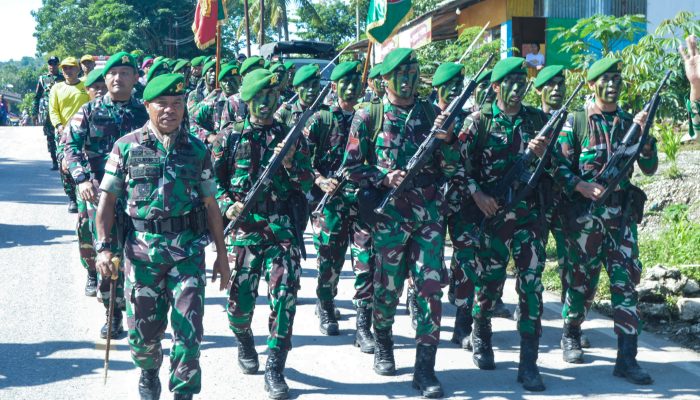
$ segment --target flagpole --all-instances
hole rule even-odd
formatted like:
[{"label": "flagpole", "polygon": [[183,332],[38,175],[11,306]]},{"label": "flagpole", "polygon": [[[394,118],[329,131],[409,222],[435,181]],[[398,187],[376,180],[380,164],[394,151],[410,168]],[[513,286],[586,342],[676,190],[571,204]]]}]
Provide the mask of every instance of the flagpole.
[{"label": "flagpole", "polygon": [[221,25],[217,20],[216,37],[216,64],[215,75],[216,73],[215,80],[215,88],[219,90],[219,82],[218,77],[220,72],[221,50]]},{"label": "flagpole", "polygon": [[370,56],[372,51],[373,43],[371,39],[368,39],[368,43],[367,52],[364,64],[364,68],[362,78],[362,83],[363,87],[367,84],[367,80],[368,72],[370,61]]},{"label": "flagpole", "polygon": [[244,0],[244,13],[246,34],[247,56],[248,57],[252,56],[251,55],[251,51],[250,32],[249,9],[249,4],[248,0]]}]

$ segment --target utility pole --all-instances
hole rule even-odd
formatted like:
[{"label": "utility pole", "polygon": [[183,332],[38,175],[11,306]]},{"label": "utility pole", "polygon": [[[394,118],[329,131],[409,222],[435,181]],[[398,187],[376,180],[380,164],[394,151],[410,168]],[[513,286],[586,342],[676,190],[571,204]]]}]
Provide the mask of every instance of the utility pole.
[{"label": "utility pole", "polygon": [[360,13],[359,0],[356,0],[356,41],[359,41],[360,39]]},{"label": "utility pole", "polygon": [[248,0],[244,0],[244,11],[246,35],[247,57],[251,57],[250,29],[249,12],[249,7]]},{"label": "utility pole", "polygon": [[264,26],[264,10],[265,12],[264,4],[264,0],[260,0],[259,2],[260,8],[259,6],[260,12],[260,35],[259,46],[263,45],[265,41]]}]

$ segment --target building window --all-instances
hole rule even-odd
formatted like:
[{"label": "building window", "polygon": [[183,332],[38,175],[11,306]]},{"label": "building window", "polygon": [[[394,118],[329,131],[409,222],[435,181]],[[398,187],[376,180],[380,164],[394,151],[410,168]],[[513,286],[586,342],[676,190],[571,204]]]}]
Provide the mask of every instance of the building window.
[{"label": "building window", "polygon": [[535,0],[535,16],[540,10],[542,16],[550,18],[571,18],[573,19],[586,18],[596,14],[602,14],[620,16],[635,14],[641,14],[646,15],[647,9],[647,0]]}]

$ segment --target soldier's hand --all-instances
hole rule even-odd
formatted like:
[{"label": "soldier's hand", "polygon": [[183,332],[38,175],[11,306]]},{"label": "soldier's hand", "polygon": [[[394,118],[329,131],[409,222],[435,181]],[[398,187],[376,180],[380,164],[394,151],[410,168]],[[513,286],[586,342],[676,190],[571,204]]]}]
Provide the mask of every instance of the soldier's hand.
[{"label": "soldier's hand", "polygon": [[214,265],[213,264],[212,282],[216,282],[218,275],[220,278],[219,289],[220,291],[225,289],[230,278],[230,269],[228,259],[225,251],[218,253]]},{"label": "soldier's hand", "polygon": [[67,162],[64,157],[64,159],[61,160],[61,169],[64,174],[69,174],[69,170]]},{"label": "soldier's hand", "polygon": [[481,191],[479,191],[472,194],[472,197],[478,207],[482,212],[485,216],[490,217],[494,216],[497,212],[500,207],[496,199],[488,195]]},{"label": "soldier's hand", "polygon": [[390,172],[386,175],[382,181],[382,184],[387,187],[392,188],[396,187],[401,184],[404,179],[406,175],[406,172],[402,170],[395,170]]},{"label": "soldier's hand", "polygon": [[691,101],[700,100],[700,53],[698,52],[697,41],[697,36],[691,35],[686,38],[686,49],[679,45],[679,52],[684,61],[684,67],[686,76],[691,85],[690,98]]},{"label": "soldier's hand", "polygon": [[598,200],[605,190],[603,186],[597,183],[581,181],[576,185],[575,190],[585,197],[592,200]]},{"label": "soldier's hand", "polygon": [[[435,135],[436,138],[445,141],[450,142],[452,139],[454,126],[454,122],[447,130],[438,131]],[[440,128],[449,114],[445,112],[443,112],[436,117],[433,128],[437,130],[437,129],[441,129]]]},{"label": "soldier's hand", "polygon": [[244,205],[242,202],[237,201],[227,209],[226,213],[226,217],[230,220],[234,220],[240,214],[243,209]]},{"label": "soldier's hand", "polygon": [[538,158],[541,158],[546,150],[548,143],[547,139],[541,136],[540,137],[536,137],[529,141],[528,148],[533,151]]},{"label": "soldier's hand", "polygon": [[635,116],[633,122],[643,127],[646,123],[648,118],[648,112],[642,111],[638,113]]},{"label": "soldier's hand", "polygon": [[[292,167],[292,161],[294,154],[296,150],[296,144],[293,144],[290,148],[289,150],[282,161],[283,166],[288,169]],[[285,143],[281,142],[275,147],[274,152],[275,155],[278,155],[281,151]]]},{"label": "soldier's hand", "polygon": [[318,187],[325,193],[330,193],[334,191],[337,187],[339,182],[335,179],[331,178],[325,178],[321,176],[317,178],[315,182]]},{"label": "soldier's hand", "polygon": [[85,201],[93,204],[97,204],[97,193],[91,180],[86,180],[88,181],[83,182],[78,185],[78,189],[80,197]]},{"label": "soldier's hand", "polygon": [[97,254],[96,261],[96,268],[103,278],[110,277],[118,274],[118,268],[112,263],[113,253],[109,250],[105,250]]},{"label": "soldier's hand", "polygon": [[214,143],[217,137],[217,135],[215,134],[208,134],[206,137],[206,139],[207,143],[211,144]]}]

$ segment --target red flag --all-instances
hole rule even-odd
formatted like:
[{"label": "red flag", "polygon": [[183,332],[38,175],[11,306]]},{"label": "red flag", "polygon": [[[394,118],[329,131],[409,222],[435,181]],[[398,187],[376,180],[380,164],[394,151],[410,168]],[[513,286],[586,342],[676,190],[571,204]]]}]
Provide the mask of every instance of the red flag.
[{"label": "red flag", "polygon": [[195,12],[194,21],[192,27],[194,34],[194,39],[196,44],[199,49],[205,49],[216,42],[216,30],[217,24],[227,18],[226,4],[226,0],[198,0]]}]

